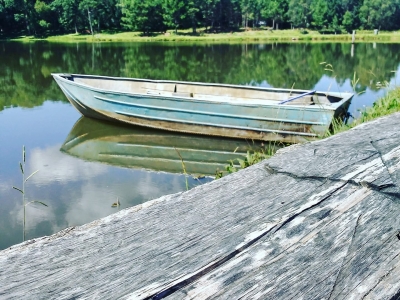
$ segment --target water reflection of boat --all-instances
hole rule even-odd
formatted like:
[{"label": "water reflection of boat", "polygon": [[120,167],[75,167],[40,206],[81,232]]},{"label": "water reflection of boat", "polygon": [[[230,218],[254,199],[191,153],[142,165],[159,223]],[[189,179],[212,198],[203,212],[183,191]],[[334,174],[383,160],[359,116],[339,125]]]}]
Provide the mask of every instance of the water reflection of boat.
[{"label": "water reflection of boat", "polygon": [[125,126],[82,117],[75,124],[62,146],[61,151],[73,156],[89,161],[95,161],[122,167],[135,168],[141,168],[176,173],[183,173],[182,157],[187,174],[214,175],[217,169],[224,170],[229,161],[238,158],[243,158],[247,151],[256,147],[254,143],[241,140],[227,139],[174,133],[149,129],[141,127]]},{"label": "water reflection of boat", "polygon": [[322,92],[299,90],[276,89],[248,86],[172,81],[165,81],[71,74],[52,74],[54,78],[70,102],[85,116],[136,125],[178,132],[271,141],[277,141],[293,143],[313,140],[326,133],[333,119],[343,114],[353,95],[348,93]]}]

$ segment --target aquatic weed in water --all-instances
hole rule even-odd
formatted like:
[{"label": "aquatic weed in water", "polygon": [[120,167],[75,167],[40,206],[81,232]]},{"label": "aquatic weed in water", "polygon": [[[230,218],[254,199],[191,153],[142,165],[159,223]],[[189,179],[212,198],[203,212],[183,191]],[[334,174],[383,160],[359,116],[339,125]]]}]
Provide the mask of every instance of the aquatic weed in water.
[{"label": "aquatic weed in water", "polygon": [[41,201],[35,200],[31,200],[33,201],[26,202],[26,197],[25,182],[27,182],[32,176],[36,174],[39,170],[37,170],[32,173],[26,178],[25,177],[25,173],[26,167],[25,169],[26,159],[26,153],[25,146],[23,146],[22,153],[22,164],[20,161],[19,164],[22,176],[22,188],[18,188],[14,186],[12,188],[18,191],[22,194],[23,212],[23,241],[25,241],[25,237],[26,217],[26,207],[30,204],[34,203],[38,203],[42,205],[47,207],[48,205]]}]

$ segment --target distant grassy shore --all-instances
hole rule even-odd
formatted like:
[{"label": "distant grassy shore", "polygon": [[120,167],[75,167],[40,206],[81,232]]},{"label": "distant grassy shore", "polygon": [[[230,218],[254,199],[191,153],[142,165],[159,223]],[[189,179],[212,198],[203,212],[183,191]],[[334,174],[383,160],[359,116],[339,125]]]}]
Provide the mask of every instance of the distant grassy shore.
[{"label": "distant grassy shore", "polygon": [[[309,42],[351,42],[352,37],[351,34],[322,34],[316,31],[301,31],[297,29],[291,30],[268,30],[267,28],[243,30],[235,32],[213,33],[206,32],[203,28],[199,28],[196,34],[192,34],[190,30],[180,30],[176,33],[172,30],[162,33],[155,33],[150,36],[144,36],[139,32],[98,33],[93,35],[87,34],[71,34],[45,37],[41,38],[29,36],[24,36],[11,39],[13,40],[29,42],[28,41],[44,40],[52,42],[90,42],[94,41],[99,42],[126,42],[130,41],[135,42],[192,42],[196,41],[213,42],[255,42],[260,41],[271,42],[276,41],[285,42],[289,41],[294,42],[302,41]],[[400,42],[400,31],[386,32],[381,31],[376,36],[373,31],[368,31],[357,31],[356,36],[356,42]]]}]

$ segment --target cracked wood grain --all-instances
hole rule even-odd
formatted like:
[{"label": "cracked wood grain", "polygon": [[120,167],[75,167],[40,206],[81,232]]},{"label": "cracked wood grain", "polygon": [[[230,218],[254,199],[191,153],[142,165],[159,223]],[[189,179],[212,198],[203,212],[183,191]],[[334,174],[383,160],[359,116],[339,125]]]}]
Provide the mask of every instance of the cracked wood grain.
[{"label": "cracked wood grain", "polygon": [[[338,285],[337,284],[341,276],[344,263],[344,261],[340,267],[339,268],[339,272],[338,270],[337,274],[332,290],[329,295],[328,299],[332,299],[332,295],[335,294],[335,289],[336,289]],[[346,254],[346,257],[353,243],[354,237],[356,233],[357,229],[358,226],[360,222],[360,218],[362,217],[362,214],[360,214],[357,219],[354,229],[354,230],[349,247]]]}]

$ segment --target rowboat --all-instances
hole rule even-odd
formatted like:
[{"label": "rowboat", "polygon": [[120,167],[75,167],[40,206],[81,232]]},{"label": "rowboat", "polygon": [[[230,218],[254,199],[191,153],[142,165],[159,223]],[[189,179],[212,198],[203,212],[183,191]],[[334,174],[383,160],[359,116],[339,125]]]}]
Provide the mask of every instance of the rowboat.
[{"label": "rowboat", "polygon": [[256,150],[262,143],[249,143],[245,140],[186,134],[157,130],[141,127],[113,123],[82,117],[74,125],[61,147],[61,152],[86,161],[91,161],[119,167],[135,169],[144,169],[153,171],[173,173],[185,173],[195,175],[215,175],[217,170],[223,171],[230,161],[238,165],[237,159],[244,159],[248,151]]},{"label": "rowboat", "polygon": [[247,86],[191,82],[168,81],[72,74],[58,74],[51,74],[70,102],[85,116],[153,128],[187,133],[270,141],[276,141],[292,143],[304,142],[317,139],[328,130],[334,118],[344,117],[353,94],[347,93],[281,89]]}]

